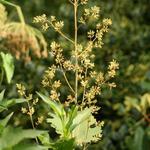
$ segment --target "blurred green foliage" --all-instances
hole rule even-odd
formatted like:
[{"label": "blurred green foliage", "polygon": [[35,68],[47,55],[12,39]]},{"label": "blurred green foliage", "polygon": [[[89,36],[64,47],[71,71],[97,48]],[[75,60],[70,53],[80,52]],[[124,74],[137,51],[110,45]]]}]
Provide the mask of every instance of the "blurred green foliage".
[{"label": "blurred green foliage", "polygon": [[[101,0],[97,3],[101,8],[102,17],[110,18],[114,21],[110,32],[105,37],[103,49],[95,49],[96,58],[95,62],[97,68],[106,69],[108,62],[114,58],[120,63],[120,69],[116,80],[117,88],[109,92],[108,89],[99,99],[99,104],[101,107],[100,114],[96,115],[97,119],[103,119],[105,123],[103,134],[103,140],[98,143],[92,145],[89,149],[102,150],[149,150],[150,146],[150,115],[149,117],[150,112],[149,99],[144,105],[148,106],[141,112],[137,107],[140,107],[141,102],[145,101],[143,98],[145,94],[150,92],[150,21],[150,1],[148,0]],[[68,6],[65,0],[29,0],[31,1],[13,0],[13,2],[21,6],[27,23],[33,25],[32,22],[33,17],[44,13],[48,15],[54,15],[65,21],[65,27],[64,31],[71,34],[73,31],[71,22],[73,19],[73,12],[68,2]],[[7,97],[16,96],[15,83],[24,82],[30,91],[35,91],[39,88],[42,74],[45,68],[51,64],[52,60],[50,58],[46,59],[34,59],[28,65],[21,61],[16,61],[15,71],[15,75],[13,79],[13,83],[6,88],[8,88]],[[64,45],[64,40],[56,33],[51,30],[44,34],[48,43],[49,43],[55,39],[59,40],[68,50],[70,45]],[[83,39],[83,35],[85,35],[87,30],[87,26],[81,26],[79,30],[79,39]],[[9,7],[8,8],[11,19],[16,19],[16,11]],[[42,105],[38,107],[39,113],[45,113],[45,109]],[[91,0],[90,5],[94,5],[96,2]],[[20,115],[16,116],[16,120],[21,119]],[[90,26],[92,29],[92,22]]]}]

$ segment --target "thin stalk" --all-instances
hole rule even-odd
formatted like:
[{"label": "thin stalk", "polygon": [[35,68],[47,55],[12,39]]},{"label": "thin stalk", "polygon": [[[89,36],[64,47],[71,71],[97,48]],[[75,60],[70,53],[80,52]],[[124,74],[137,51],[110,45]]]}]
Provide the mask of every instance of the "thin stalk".
[{"label": "thin stalk", "polygon": [[[31,123],[32,125],[32,127],[35,131],[35,128],[32,115],[31,113],[29,114]],[[26,100],[27,102],[29,112],[30,112],[31,108],[29,103],[28,100]],[[39,139],[35,138],[37,144],[39,144],[38,140]]]},{"label": "thin stalk", "polygon": [[2,3],[16,8],[18,15],[18,16],[20,20],[23,25],[25,24],[25,20],[20,6],[17,5],[10,2],[4,0],[0,0],[1,3],[2,1]]},{"label": "thin stalk", "polygon": [[69,1],[70,3],[74,5],[74,3],[70,0]]},{"label": "thin stalk", "polygon": [[78,3],[78,1],[76,0],[74,0],[74,32],[75,34],[74,39],[75,43],[74,41],[75,55],[75,65],[76,69],[75,76],[75,101],[77,105],[78,97],[78,61],[77,50],[77,46],[78,36],[77,38],[78,35],[77,30],[78,32],[77,18]]},{"label": "thin stalk", "polygon": [[146,121],[150,124],[150,120],[149,115],[147,115],[143,113],[142,114],[143,116]]},{"label": "thin stalk", "polygon": [[[83,51],[79,54],[79,58],[86,50],[88,50],[89,47],[86,47],[84,51]],[[96,37],[91,41],[93,45],[94,42],[97,38]]]},{"label": "thin stalk", "polygon": [[61,31],[57,31],[59,34],[67,40],[74,44],[74,41],[73,41],[69,38],[62,32]]},{"label": "thin stalk", "polygon": [[[60,35],[73,44],[74,44],[74,41],[65,35],[62,31],[56,30]],[[51,26],[55,29],[55,25],[54,27],[53,23],[49,22]]]},{"label": "thin stalk", "polygon": [[65,80],[71,91],[75,94],[75,92],[69,82],[65,73],[63,69],[62,68],[64,79],[65,77]]},{"label": "thin stalk", "polygon": [[[83,96],[81,105],[81,107],[84,101],[85,95],[86,86],[84,86],[83,92]],[[87,69],[86,67],[85,76],[85,80],[87,77]]]},{"label": "thin stalk", "polygon": [[61,69],[65,80],[67,84],[71,91],[75,94],[75,92],[71,85],[69,81],[63,68],[61,63],[59,63]]}]

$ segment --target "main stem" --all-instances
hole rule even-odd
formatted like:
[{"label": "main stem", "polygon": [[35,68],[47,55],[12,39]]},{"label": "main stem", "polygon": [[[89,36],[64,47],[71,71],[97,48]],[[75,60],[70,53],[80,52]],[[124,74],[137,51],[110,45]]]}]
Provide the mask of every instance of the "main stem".
[{"label": "main stem", "polygon": [[77,40],[78,40],[77,33],[78,28],[77,23],[77,12],[78,4],[78,0],[74,0],[74,29],[75,35],[74,39],[75,39],[74,45],[75,51],[75,69],[76,67],[75,71],[76,69],[75,76],[75,102],[77,105],[78,97],[78,63],[77,48],[77,43],[78,45]]}]

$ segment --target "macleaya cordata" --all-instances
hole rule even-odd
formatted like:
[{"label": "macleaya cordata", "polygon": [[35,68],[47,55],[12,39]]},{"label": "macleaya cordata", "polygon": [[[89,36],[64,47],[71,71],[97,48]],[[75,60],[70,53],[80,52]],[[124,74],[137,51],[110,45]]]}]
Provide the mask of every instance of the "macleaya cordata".
[{"label": "macleaya cordata", "polygon": [[[45,102],[49,104],[53,111],[53,112],[49,113],[50,117],[47,120],[60,136],[60,138],[75,139],[75,144],[82,146],[86,150],[87,145],[92,142],[96,142],[100,140],[102,136],[102,131],[103,121],[98,121],[94,118],[94,114],[99,112],[100,107],[96,105],[98,101],[98,97],[103,91],[103,87],[107,87],[111,89],[117,86],[112,80],[116,75],[116,70],[119,69],[119,64],[114,60],[108,63],[108,68],[106,72],[100,71],[95,70],[94,58],[96,57],[93,52],[95,50],[99,50],[103,45],[103,38],[104,34],[108,32],[110,27],[112,23],[111,19],[107,18],[103,19],[100,16],[100,7],[96,6],[88,7],[88,0],[68,0],[68,3],[70,3],[70,7],[73,7],[74,11],[74,35],[69,35],[63,32],[63,28],[65,25],[64,21],[56,19],[58,17],[52,16],[49,18],[44,14],[40,16],[36,16],[34,19],[34,23],[40,24],[43,30],[46,31],[50,28],[52,28],[64,38],[65,42],[69,42],[72,47],[70,50],[70,59],[64,55],[64,48],[59,41],[52,41],[50,45],[50,53],[53,57],[55,61],[53,65],[52,65],[45,71],[42,82],[43,87],[48,88],[49,96],[39,93],[38,94]],[[87,36],[83,42],[78,39],[78,32],[79,26],[86,25],[92,21],[96,28],[87,30]],[[69,93],[64,100],[62,95],[63,94],[60,90],[61,88],[66,87],[66,84],[68,88],[66,93]],[[31,111],[29,106],[29,111],[22,107],[22,112],[26,113]],[[62,74],[63,78],[58,78],[57,73]],[[82,12],[80,17],[78,13],[79,7]],[[18,91],[22,94],[23,91]]]}]

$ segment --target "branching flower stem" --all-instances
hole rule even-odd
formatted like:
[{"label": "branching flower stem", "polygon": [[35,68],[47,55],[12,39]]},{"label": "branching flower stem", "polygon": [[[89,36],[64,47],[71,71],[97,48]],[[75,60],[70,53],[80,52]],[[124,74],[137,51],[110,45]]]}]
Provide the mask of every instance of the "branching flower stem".
[{"label": "branching flower stem", "polygon": [[[36,129],[34,124],[33,117],[31,111],[31,107],[26,95],[25,96],[26,100],[29,112],[30,112],[29,115],[32,126],[33,129],[35,130]],[[39,139],[35,138],[37,144],[39,144],[38,140]]]},{"label": "branching flower stem", "polygon": [[[85,49],[85,50],[81,52],[78,56],[79,57],[87,50],[88,50],[89,47],[88,47],[86,48]],[[96,36],[91,42],[92,42],[92,45],[94,43],[97,38]]]},{"label": "branching flower stem", "polygon": [[[65,35],[62,31],[58,30],[56,30],[61,36],[73,44],[74,44],[74,41]],[[53,23],[49,22],[51,26],[55,29],[55,25],[54,27]]]},{"label": "branching flower stem", "polygon": [[62,32],[61,31],[57,31],[59,34],[67,40],[71,42],[73,45],[74,43],[74,41],[73,41],[69,38]]},{"label": "branching flower stem", "polygon": [[69,81],[64,70],[63,69],[61,63],[60,66],[61,64],[61,69],[63,73],[64,78],[71,91],[75,94],[75,92],[70,83],[69,82]]},{"label": "branching flower stem", "polygon": [[74,5],[74,3],[70,0],[69,1],[70,3]]}]

